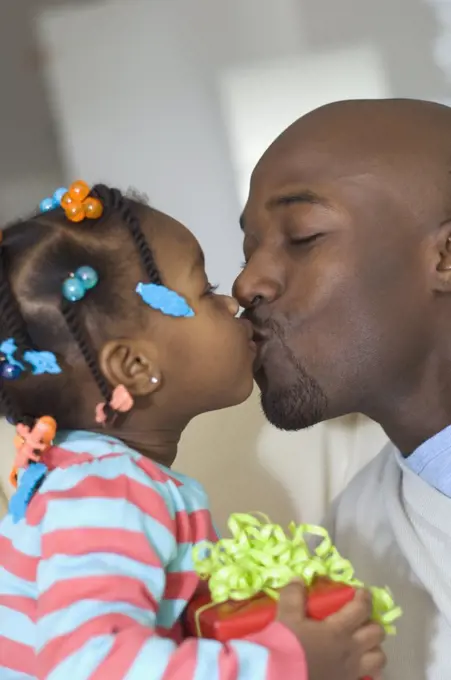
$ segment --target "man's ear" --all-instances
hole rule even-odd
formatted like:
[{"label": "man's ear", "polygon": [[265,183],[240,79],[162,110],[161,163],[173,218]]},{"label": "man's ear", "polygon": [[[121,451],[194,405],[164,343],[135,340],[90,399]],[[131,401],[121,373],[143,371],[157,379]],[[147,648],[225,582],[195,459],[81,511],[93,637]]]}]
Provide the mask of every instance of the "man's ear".
[{"label": "man's ear", "polygon": [[131,339],[117,339],[106,343],[102,348],[99,355],[99,361],[101,369],[107,379],[113,386],[124,385],[129,391],[132,396],[147,396],[158,390],[161,386],[162,378],[158,365],[156,348],[151,342]]},{"label": "man's ear", "polygon": [[447,222],[440,229],[436,243],[436,264],[435,289],[436,291],[444,293],[451,293],[451,222]]}]

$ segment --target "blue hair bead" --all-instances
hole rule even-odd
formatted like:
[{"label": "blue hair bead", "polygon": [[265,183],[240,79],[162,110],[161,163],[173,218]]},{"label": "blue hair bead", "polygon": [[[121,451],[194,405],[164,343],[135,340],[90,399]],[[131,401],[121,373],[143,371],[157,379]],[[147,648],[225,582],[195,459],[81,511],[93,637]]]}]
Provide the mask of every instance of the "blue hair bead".
[{"label": "blue hair bead", "polygon": [[71,302],[76,302],[82,299],[85,295],[86,291],[85,287],[83,283],[80,279],[75,276],[71,276],[63,282],[62,291],[64,298]]},{"label": "blue hair bead", "polygon": [[0,377],[5,380],[13,381],[19,378],[23,372],[21,367],[16,364],[12,364],[6,361],[0,362]]},{"label": "blue hair bead", "polygon": [[48,212],[54,209],[55,206],[52,198],[45,198],[40,202],[39,207],[40,211],[43,212]]},{"label": "blue hair bead", "polygon": [[64,195],[68,192],[67,188],[61,187],[55,191],[53,195],[52,200],[54,204],[54,207],[58,207],[61,205],[61,201]]},{"label": "blue hair bead", "polygon": [[88,266],[81,266],[75,273],[75,277],[81,281],[82,281],[85,291],[93,289],[97,285],[99,278],[97,273],[92,267]]}]

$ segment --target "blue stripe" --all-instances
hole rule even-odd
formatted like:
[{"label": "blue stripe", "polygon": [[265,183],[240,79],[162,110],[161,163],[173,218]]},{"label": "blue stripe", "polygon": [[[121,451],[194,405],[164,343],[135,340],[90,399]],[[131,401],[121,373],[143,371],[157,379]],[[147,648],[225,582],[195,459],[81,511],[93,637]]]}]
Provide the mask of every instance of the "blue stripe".
[{"label": "blue stripe", "polygon": [[269,653],[267,649],[256,644],[243,641],[233,641],[231,644],[233,651],[237,654],[239,662],[239,671],[236,680],[266,680],[269,657]]},{"label": "blue stripe", "polygon": [[164,592],[165,582],[165,574],[163,570],[116,554],[99,552],[81,556],[70,557],[63,555],[58,555],[42,563],[38,570],[38,585],[40,594],[44,593],[57,582],[61,582],[65,580],[89,577],[100,577],[108,575],[128,576],[144,583],[156,601],[160,600]]},{"label": "blue stripe", "polygon": [[102,456],[114,453],[124,453],[136,459],[141,458],[141,454],[130,448],[120,440],[116,438],[87,431],[59,431],[55,439],[55,445],[68,451],[77,454],[82,454],[87,453],[93,456]]},{"label": "blue stripe", "polygon": [[145,642],[143,646],[130,669],[123,680],[161,680],[166,670],[168,664],[176,650],[176,645],[171,640],[160,638],[155,636]]},{"label": "blue stripe", "polygon": [[32,557],[40,557],[40,545],[41,537],[39,527],[29,525],[23,521],[20,526],[20,531],[17,530],[17,525],[14,524],[10,515],[8,513],[4,518],[0,525],[0,534],[11,541],[14,548],[19,552]]},{"label": "blue stripe", "polygon": [[185,609],[187,604],[185,600],[177,599],[164,599],[159,604],[159,608],[157,616],[156,625],[160,626],[169,630],[173,627],[174,623],[178,620]]},{"label": "blue stripe", "polygon": [[161,494],[169,492],[172,503],[171,504],[176,512],[186,511],[189,515],[200,510],[204,510],[208,509],[208,499],[204,492],[201,493],[188,487],[178,487],[170,480],[166,482],[154,482],[156,488],[160,490]]},{"label": "blue stripe", "polygon": [[220,653],[223,648],[221,643],[211,640],[202,640],[198,642],[197,653],[197,659],[196,668],[193,680],[219,680],[219,659]]},{"label": "blue stripe", "polygon": [[18,643],[24,643],[32,646],[32,643],[35,637],[35,630],[34,625],[26,615],[8,608],[0,606],[0,636]]},{"label": "blue stripe", "polygon": [[102,661],[104,661],[114,645],[115,639],[115,635],[105,635],[92,638],[82,647],[73,654],[68,657],[55,668],[54,671],[47,675],[46,680],[65,680],[72,675],[77,680],[88,680],[92,675]]},{"label": "blue stripe", "polygon": [[3,666],[0,666],[0,676],[1,680],[35,680],[34,677],[27,674],[17,672],[13,670],[7,668]]},{"label": "blue stripe", "polygon": [[26,597],[36,598],[37,590],[36,583],[34,582],[27,581],[16,576],[7,571],[2,567],[0,567],[0,594],[5,595],[22,595]]},{"label": "blue stripe", "polygon": [[96,600],[82,600],[71,605],[60,611],[54,612],[43,617],[39,621],[39,648],[41,648],[56,636],[66,635],[73,632],[82,625],[100,616],[110,614],[123,614],[130,617],[143,626],[154,627],[155,623],[155,614],[148,608],[139,608],[124,602],[104,602]]},{"label": "blue stripe", "polygon": [[150,540],[156,553],[164,564],[171,560],[175,554],[176,542],[174,535],[157,520],[144,513],[133,504],[123,499],[95,498],[83,498],[81,499],[55,499],[50,501],[44,521],[41,526],[43,535],[62,530],[90,528],[95,529],[120,529],[125,528],[131,532],[144,533]]}]

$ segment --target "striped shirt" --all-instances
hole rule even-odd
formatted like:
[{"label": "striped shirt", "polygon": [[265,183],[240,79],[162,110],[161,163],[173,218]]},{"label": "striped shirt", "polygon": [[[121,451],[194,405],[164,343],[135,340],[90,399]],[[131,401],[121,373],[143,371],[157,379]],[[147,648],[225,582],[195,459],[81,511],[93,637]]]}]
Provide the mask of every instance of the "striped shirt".
[{"label": "striped shirt", "polygon": [[15,525],[9,515],[0,523],[0,680],[247,680],[305,680],[307,675],[303,651],[290,631],[276,622],[257,635],[227,644],[184,637],[179,618],[200,584],[192,563],[192,547],[207,539],[216,540],[206,495],[198,482],[151,462],[118,440],[84,431],[61,434],[53,447],[42,457],[50,472],[29,503],[25,518]]}]

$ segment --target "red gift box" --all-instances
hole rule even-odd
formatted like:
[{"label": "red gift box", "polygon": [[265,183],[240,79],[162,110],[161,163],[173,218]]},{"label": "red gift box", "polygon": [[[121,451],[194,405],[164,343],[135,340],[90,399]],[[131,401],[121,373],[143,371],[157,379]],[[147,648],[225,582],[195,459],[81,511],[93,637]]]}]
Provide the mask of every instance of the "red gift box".
[{"label": "red gift box", "polygon": [[[248,600],[238,601],[229,600],[223,603],[213,604],[209,594],[205,593],[197,596],[188,605],[185,616],[186,633],[192,636],[213,639],[223,643],[233,639],[239,639],[261,631],[276,619],[277,609],[277,601],[263,593],[259,594]],[[354,588],[346,584],[334,582],[325,578],[317,578],[308,590],[306,604],[307,617],[320,621],[337,612],[354,598],[355,592]],[[368,678],[363,680],[372,680]]]}]

